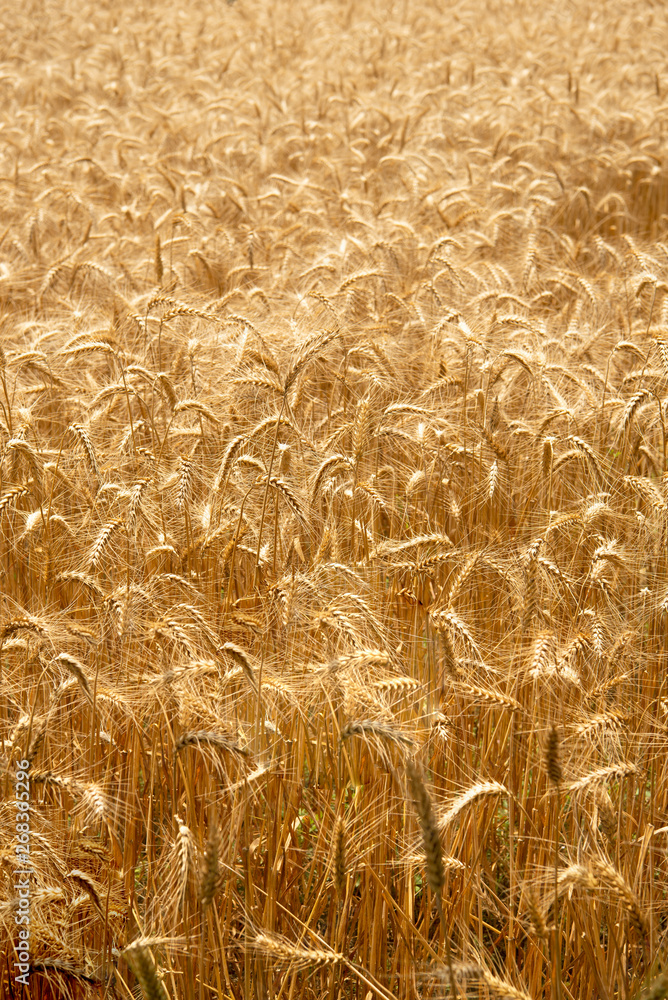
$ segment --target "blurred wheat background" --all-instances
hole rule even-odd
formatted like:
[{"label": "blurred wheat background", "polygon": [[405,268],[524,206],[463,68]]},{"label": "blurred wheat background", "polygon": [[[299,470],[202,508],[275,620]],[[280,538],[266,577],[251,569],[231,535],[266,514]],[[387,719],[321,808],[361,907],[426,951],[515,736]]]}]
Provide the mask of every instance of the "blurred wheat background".
[{"label": "blurred wheat background", "polygon": [[31,976],[23,997],[273,1000],[480,997],[628,1000],[668,995],[667,551],[668,267],[668,18],[662,2],[335,2],[4,2],[0,4],[0,508],[1,996],[18,998],[13,785],[17,760],[31,760]]}]

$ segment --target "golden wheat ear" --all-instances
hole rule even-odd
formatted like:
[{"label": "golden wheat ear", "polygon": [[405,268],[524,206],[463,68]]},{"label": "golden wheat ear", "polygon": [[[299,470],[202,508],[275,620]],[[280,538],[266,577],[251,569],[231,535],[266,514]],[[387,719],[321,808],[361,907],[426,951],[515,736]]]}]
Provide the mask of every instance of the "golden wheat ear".
[{"label": "golden wheat ear", "polygon": [[553,942],[553,976],[554,988],[557,1000],[561,1000],[562,990],[561,950],[559,916],[559,852],[560,832],[559,815],[561,803],[560,799],[561,785],[563,776],[560,757],[560,738],[556,726],[552,725],[548,732],[545,747],[545,765],[549,780],[554,787],[556,796],[554,856],[554,919]]},{"label": "golden wheat ear", "polygon": [[560,759],[560,741],[558,731],[553,725],[548,732],[545,748],[545,764],[547,773],[550,780],[554,786],[559,787],[562,780],[562,769]]},{"label": "golden wheat ear", "polygon": [[445,936],[446,960],[453,997],[457,1000],[458,994],[452,961],[450,943],[444,917],[442,893],[445,885],[445,872],[442,846],[436,817],[430,795],[426,788],[421,774],[415,763],[409,758],[406,762],[406,768],[409,792],[419,820],[426,861],[427,882],[435,897],[440,923]]},{"label": "golden wheat ear", "polygon": [[536,937],[542,940],[548,939],[549,934],[548,929],[544,919],[544,915],[532,891],[527,889],[526,895],[527,907],[527,911],[532,930]]},{"label": "golden wheat ear", "polygon": [[324,947],[320,949],[310,949],[295,945],[280,936],[266,933],[258,933],[252,941],[252,947],[258,953],[272,958],[276,963],[297,968],[303,967],[334,964],[338,964],[343,961],[343,956],[331,949]]},{"label": "golden wheat ear", "polygon": [[668,995],[668,972],[663,971],[652,980],[647,988],[641,995],[641,1000],[664,1000]]},{"label": "golden wheat ear", "polygon": [[155,962],[147,943],[142,939],[138,939],[126,948],[122,953],[131,967],[140,985],[145,1000],[170,1000],[163,983],[158,974]]},{"label": "golden wheat ear", "polygon": [[204,864],[200,884],[200,898],[203,910],[212,903],[218,886],[220,875],[220,856],[221,838],[219,826],[215,822],[211,824],[204,854]]},{"label": "golden wheat ear", "polygon": [[421,774],[414,762],[408,758],[406,765],[409,792],[418,817],[426,861],[426,869],[428,885],[434,894],[440,907],[441,895],[445,882],[445,874],[443,862],[443,851],[436,817],[431,799],[425,785]]}]

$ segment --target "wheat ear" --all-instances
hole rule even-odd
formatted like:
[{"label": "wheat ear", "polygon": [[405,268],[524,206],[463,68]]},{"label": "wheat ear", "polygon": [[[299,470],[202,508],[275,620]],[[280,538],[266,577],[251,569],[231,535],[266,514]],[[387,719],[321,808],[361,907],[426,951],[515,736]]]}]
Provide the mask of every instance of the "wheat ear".
[{"label": "wheat ear", "polygon": [[408,758],[406,765],[409,790],[418,818],[421,830],[426,862],[427,883],[435,896],[439,917],[445,940],[447,963],[453,997],[457,1000],[458,995],[453,967],[447,930],[445,924],[442,901],[442,893],[445,883],[442,846],[433,805],[420,773],[413,761]]},{"label": "wheat ear", "polygon": [[204,869],[200,885],[200,898],[203,910],[207,908],[213,900],[217,889],[220,871],[219,861],[220,849],[220,830],[216,824],[212,822],[204,854]]},{"label": "wheat ear", "polygon": [[668,972],[663,971],[649,985],[646,990],[641,996],[641,1000],[664,1000],[668,995]]},{"label": "wheat ear", "polygon": [[558,911],[558,877],[560,792],[562,777],[559,737],[556,727],[552,726],[549,730],[545,748],[545,763],[548,776],[555,789],[556,795],[555,839],[554,850],[554,971],[555,993],[557,1000],[561,1000],[562,996],[561,968]]},{"label": "wheat ear", "polygon": [[204,854],[204,870],[200,884],[200,899],[202,912],[201,927],[201,935],[199,957],[200,1000],[204,998],[204,959],[207,931],[207,922],[204,915],[207,908],[212,902],[218,886],[219,875],[220,837],[220,830],[216,822],[212,821],[210,825],[209,833]]},{"label": "wheat ear", "polygon": [[149,949],[142,939],[138,939],[125,949],[123,953],[136,976],[146,1000],[169,1000],[166,990],[158,975],[154,961]]}]

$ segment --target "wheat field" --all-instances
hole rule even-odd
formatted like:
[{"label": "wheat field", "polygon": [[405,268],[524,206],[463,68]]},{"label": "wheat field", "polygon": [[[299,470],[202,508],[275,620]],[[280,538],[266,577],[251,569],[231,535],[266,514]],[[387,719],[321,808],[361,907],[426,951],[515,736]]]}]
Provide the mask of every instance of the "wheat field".
[{"label": "wheat field", "polygon": [[[646,0],[597,2],[305,0],[204,2],[0,2],[0,941],[0,994],[8,999],[295,1000],[458,998],[659,999],[668,995],[668,559],[668,82],[666,6]],[[30,983],[16,985],[17,924],[14,779],[20,761],[30,762]]]}]

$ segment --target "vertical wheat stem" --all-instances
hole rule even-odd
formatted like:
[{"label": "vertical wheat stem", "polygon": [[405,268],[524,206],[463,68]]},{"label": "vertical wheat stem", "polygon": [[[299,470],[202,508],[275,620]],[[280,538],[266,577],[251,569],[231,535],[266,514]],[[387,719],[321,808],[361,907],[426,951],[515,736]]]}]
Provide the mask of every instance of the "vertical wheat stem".
[{"label": "vertical wheat stem", "polygon": [[[281,420],[287,399],[287,386],[283,394],[281,406],[277,420],[273,443],[272,451],[267,473],[265,490],[258,532],[258,538],[253,579],[253,590],[257,585],[257,581],[260,564],[260,556],[264,524],[273,466],[277,449],[279,432],[281,424]],[[274,571],[275,569],[275,551],[274,553]],[[275,502],[278,504],[278,497]]]},{"label": "vertical wheat stem", "polygon": [[[224,612],[226,617],[229,613],[230,607],[234,573],[234,567],[236,551],[241,532],[241,528],[245,503],[253,489],[258,485],[256,481],[249,489],[244,496],[241,503],[239,513],[232,549],[230,556],[230,567],[228,581],[228,588],[226,596],[225,607]],[[259,549],[256,558],[259,558]]]},{"label": "vertical wheat stem", "polygon": [[515,769],[514,765],[515,747],[515,712],[511,712],[510,720],[509,751],[508,796],[508,826],[509,848],[509,882],[507,968],[511,973],[515,964],[515,926],[514,919],[516,886],[515,869],[515,838],[514,834],[515,824]]}]

